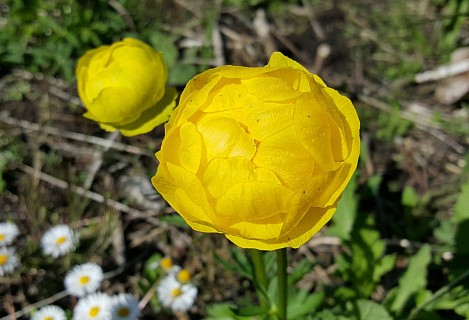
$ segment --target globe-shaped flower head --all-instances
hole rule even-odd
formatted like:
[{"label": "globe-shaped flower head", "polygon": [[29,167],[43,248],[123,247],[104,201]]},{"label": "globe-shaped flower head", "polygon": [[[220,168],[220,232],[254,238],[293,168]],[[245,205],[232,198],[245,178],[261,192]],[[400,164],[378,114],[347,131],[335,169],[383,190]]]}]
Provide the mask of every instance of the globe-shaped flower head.
[{"label": "globe-shaped flower head", "polygon": [[274,53],[267,66],[259,68],[225,66],[206,71],[190,81],[182,94],[179,105],[174,111],[165,127],[165,137],[161,149],[156,155],[160,162],[157,173],[151,181],[158,191],[192,228],[198,231],[222,233],[240,247],[272,250],[284,247],[298,247],[305,242],[331,218],[344,189],[356,168],[359,154],[359,119],[350,100],[327,86],[319,77],[310,73],[299,64],[279,53]]},{"label": "globe-shaped flower head", "polygon": [[168,77],[167,67],[161,52],[156,51],[146,44],[136,39],[127,38],[122,41],[117,42],[110,46],[105,45],[89,51],[79,59],[76,71],[79,95],[88,111],[83,116],[98,122],[102,128],[108,131],[120,130],[122,134],[130,136],[148,132],[158,125],[165,122],[168,118],[175,105],[176,93],[174,88],[165,89],[166,82]]}]

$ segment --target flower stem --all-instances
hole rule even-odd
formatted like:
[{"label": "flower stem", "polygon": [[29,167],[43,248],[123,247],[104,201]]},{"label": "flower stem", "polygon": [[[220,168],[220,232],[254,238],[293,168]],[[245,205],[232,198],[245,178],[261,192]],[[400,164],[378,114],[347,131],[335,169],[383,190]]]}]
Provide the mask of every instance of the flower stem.
[{"label": "flower stem", "polygon": [[277,256],[277,266],[278,272],[277,270],[278,280],[278,295],[279,299],[278,304],[278,318],[281,320],[287,320],[287,296],[288,292],[287,275],[287,264],[288,266],[287,257],[287,253],[286,248],[276,250]]},{"label": "flower stem", "polygon": [[[266,273],[263,252],[259,250],[255,249],[251,249],[250,251],[253,264],[254,268],[254,277],[256,280],[258,285],[263,287],[264,290],[267,290],[268,286],[268,279]],[[265,307],[269,307],[269,303],[264,294],[258,289],[258,297],[261,305]]]}]

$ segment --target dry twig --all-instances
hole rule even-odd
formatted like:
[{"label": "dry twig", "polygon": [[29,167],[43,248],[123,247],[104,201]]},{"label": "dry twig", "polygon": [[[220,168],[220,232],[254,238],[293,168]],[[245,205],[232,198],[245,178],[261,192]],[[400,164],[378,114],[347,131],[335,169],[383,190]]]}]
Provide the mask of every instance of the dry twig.
[{"label": "dry twig", "polygon": [[[80,133],[72,132],[59,129],[47,126],[41,126],[41,125],[24,120],[17,119],[10,117],[7,112],[0,112],[0,121],[11,125],[20,127],[24,129],[43,132],[47,134],[61,137],[78,141],[81,141],[105,147],[109,145],[109,140],[101,138],[87,135]],[[136,147],[117,142],[113,142],[110,147],[117,150],[123,151],[134,154],[140,155],[144,155],[148,156],[153,157],[153,153],[149,151]]]}]

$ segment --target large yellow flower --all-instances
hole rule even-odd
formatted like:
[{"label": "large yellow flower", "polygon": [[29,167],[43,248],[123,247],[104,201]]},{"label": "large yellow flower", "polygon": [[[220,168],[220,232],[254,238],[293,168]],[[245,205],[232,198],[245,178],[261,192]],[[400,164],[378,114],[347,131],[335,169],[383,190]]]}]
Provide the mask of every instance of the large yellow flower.
[{"label": "large yellow flower", "polygon": [[350,100],[324,84],[318,76],[311,74],[299,64],[279,53],[274,53],[267,66],[259,68],[224,66],[209,70],[197,76],[190,81],[182,94],[179,105],[174,111],[165,127],[166,134],[161,149],[156,155],[160,162],[157,173],[152,179],[154,187],[185,220],[196,231],[222,233],[239,247],[272,250],[285,247],[300,247],[332,217],[344,189],[356,168],[359,155],[359,119]]},{"label": "large yellow flower", "polygon": [[130,136],[148,132],[158,125],[166,121],[175,106],[175,101],[177,94],[174,88],[165,89],[168,74],[166,65],[161,52],[156,51],[146,44],[136,39],[127,38],[122,41],[117,42],[110,46],[105,45],[89,51],[79,59],[76,71],[79,95],[88,110],[83,116],[98,122],[102,128],[108,131],[120,130],[124,135]]}]

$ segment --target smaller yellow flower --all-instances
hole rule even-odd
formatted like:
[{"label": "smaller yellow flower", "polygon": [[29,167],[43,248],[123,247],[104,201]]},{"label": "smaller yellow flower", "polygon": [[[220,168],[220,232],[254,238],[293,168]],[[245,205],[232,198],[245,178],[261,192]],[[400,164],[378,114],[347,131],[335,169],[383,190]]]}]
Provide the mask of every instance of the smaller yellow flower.
[{"label": "smaller yellow flower", "polygon": [[105,45],[89,51],[79,59],[76,71],[79,95],[88,110],[83,116],[99,123],[104,130],[111,131],[120,130],[125,136],[131,136],[148,132],[158,125],[166,122],[175,106],[175,101],[177,94],[175,88],[164,89],[168,76],[167,67],[161,52],[156,51],[146,44],[136,39],[127,38],[109,46]]}]

